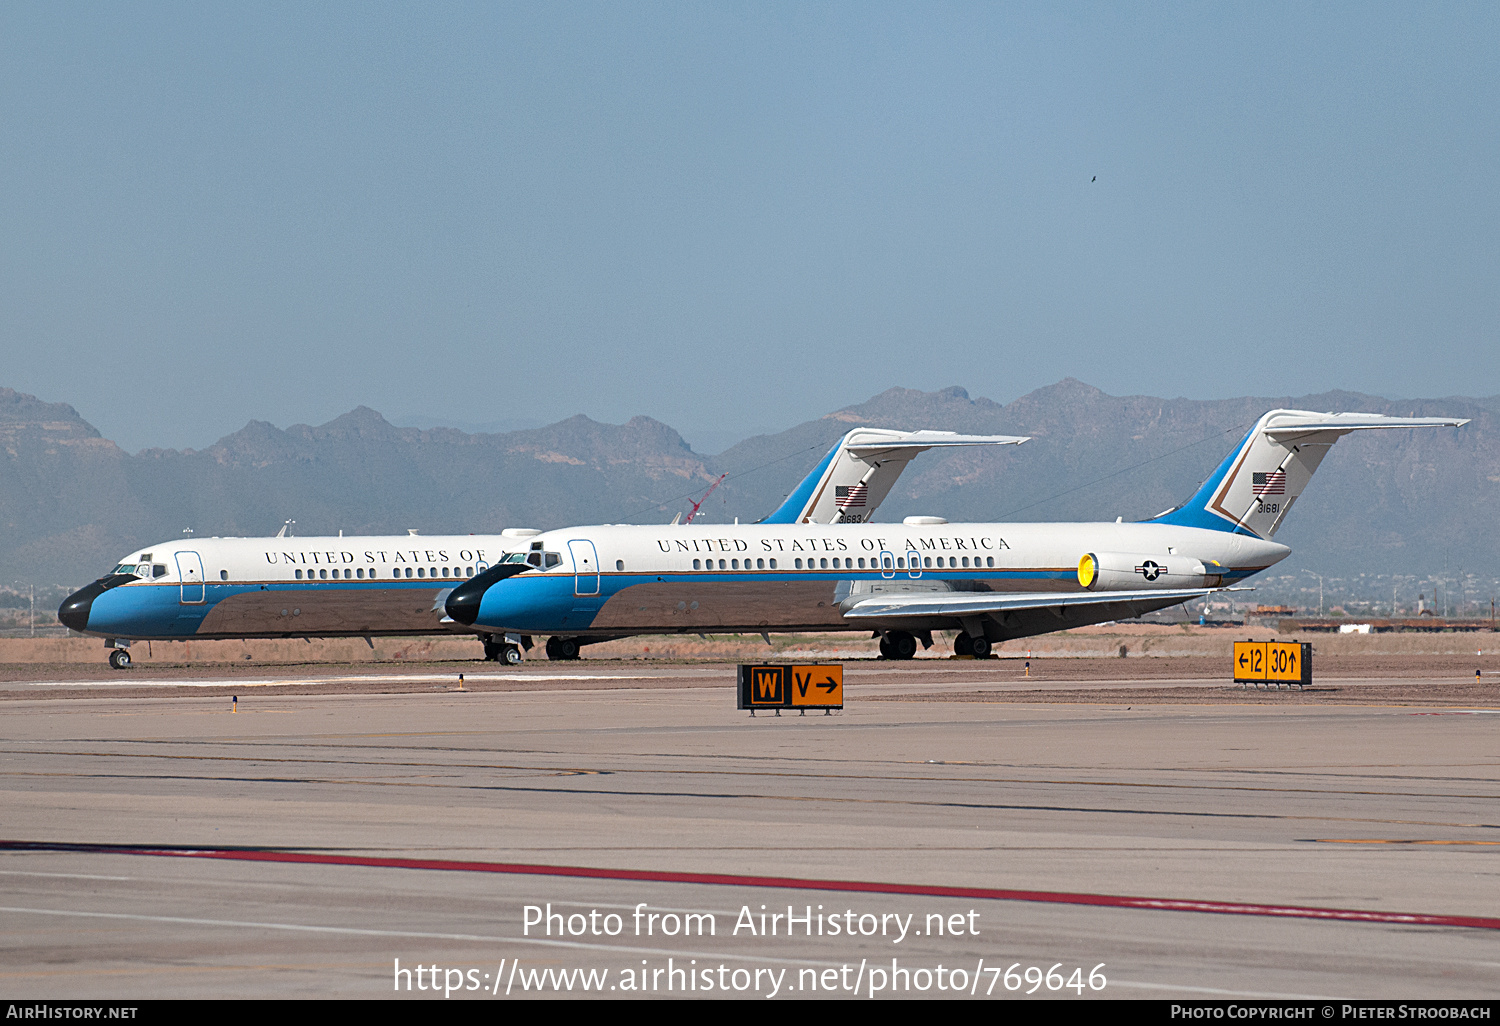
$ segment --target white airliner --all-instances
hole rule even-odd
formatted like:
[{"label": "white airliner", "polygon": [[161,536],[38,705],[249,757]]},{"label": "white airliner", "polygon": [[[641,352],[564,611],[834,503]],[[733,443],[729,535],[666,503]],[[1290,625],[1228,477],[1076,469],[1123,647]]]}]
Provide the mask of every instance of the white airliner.
[{"label": "white airliner", "polygon": [[985,656],[996,642],[1128,617],[1213,594],[1264,570],[1291,552],[1273,537],[1331,446],[1351,430],[1460,426],[1467,420],[1275,410],[1266,413],[1186,504],[1139,523],[948,523],[937,517],[910,517],[902,525],[856,522],[856,504],[866,497],[851,484],[808,515],[775,517],[754,526],[599,526],[546,532],[530,539],[528,548],[456,587],[444,603],[451,619],[477,630],[550,635],[549,652],[590,639],[664,633],[872,630],[886,658],[908,659],[939,630],[956,630],[955,653]]},{"label": "white airliner", "polygon": [[[105,638],[112,667],[127,667],[131,640],[408,636],[428,634],[478,634],[487,658],[517,663],[532,643],[529,633],[471,628],[444,615],[444,602],[454,587],[487,571],[509,552],[518,560],[504,572],[534,568],[547,573],[561,566],[562,556],[528,551],[528,540],[541,531],[513,528],[494,535],[333,537],[189,538],[149,546],[124,557],[110,573],[68,597],[58,610],[59,621],[73,630]],[[1009,436],[973,436],[931,431],[901,432],[862,428],[847,433],[769,519],[795,523],[821,518],[857,520],[875,509],[912,457],[930,448],[985,444],[1016,444],[1026,440]],[[579,641],[566,637],[548,642],[548,653],[555,658],[576,658]]]}]

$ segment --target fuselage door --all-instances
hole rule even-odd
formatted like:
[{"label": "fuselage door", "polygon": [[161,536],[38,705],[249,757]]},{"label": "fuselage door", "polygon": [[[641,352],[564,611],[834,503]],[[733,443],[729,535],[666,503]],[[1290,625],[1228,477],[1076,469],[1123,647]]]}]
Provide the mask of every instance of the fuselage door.
[{"label": "fuselage door", "polygon": [[174,554],[180,577],[180,602],[184,604],[198,604],[205,602],[205,591],[203,567],[199,553],[191,551],[180,551]]},{"label": "fuselage door", "polygon": [[892,579],[895,575],[895,568],[894,554],[890,551],[886,550],[882,550],[879,555],[882,577],[886,579]]},{"label": "fuselage door", "polygon": [[919,552],[914,550],[909,550],[906,554],[907,572],[910,578],[920,578],[922,573],[922,567],[921,556]]},{"label": "fuselage door", "polygon": [[597,553],[591,540],[569,540],[568,545],[575,568],[575,595],[597,595],[600,591],[600,579]]}]

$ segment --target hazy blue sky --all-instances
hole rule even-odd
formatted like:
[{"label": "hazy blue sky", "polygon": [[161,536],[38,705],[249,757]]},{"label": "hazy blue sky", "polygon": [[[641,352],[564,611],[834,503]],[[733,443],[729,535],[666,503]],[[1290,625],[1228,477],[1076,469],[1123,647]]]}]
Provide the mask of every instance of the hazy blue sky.
[{"label": "hazy blue sky", "polygon": [[1112,392],[1217,397],[1347,388],[1394,396],[1500,393],[1500,126],[1500,9],[1492,4],[642,4],[8,4],[0,5],[0,383],[70,404],[124,446],[204,446],[252,418],[319,423],[362,403],[391,415],[479,422],[653,415],[694,438],[788,426],[897,384],[927,390],[954,384],[1002,401],[1071,374]]}]

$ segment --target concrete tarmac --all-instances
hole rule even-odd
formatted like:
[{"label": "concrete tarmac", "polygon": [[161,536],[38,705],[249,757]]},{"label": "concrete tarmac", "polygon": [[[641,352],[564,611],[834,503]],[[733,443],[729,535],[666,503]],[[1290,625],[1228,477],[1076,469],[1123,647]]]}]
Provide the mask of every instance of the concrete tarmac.
[{"label": "concrete tarmac", "polygon": [[[7,684],[0,740],[0,977],[13,997],[369,997],[452,998],[599,992],[747,996],[1000,996],[1204,998],[1494,998],[1500,994],[1497,930],[1459,921],[1500,917],[1497,711],[1473,705],[1341,704],[1203,701],[1211,682],[1177,681],[1178,697],[1141,706],[1113,700],[1108,684],[1069,703],[966,699],[987,687],[982,663],[939,675],[923,691],[919,667],[893,677],[879,665],[848,668],[846,710],[831,716],[750,716],[733,708],[732,667],[523,668],[500,690],[457,692],[443,673],[393,694],[237,684],[238,713],[223,695],[185,685],[61,699],[69,680]],[[788,905],[823,935],[784,920]]]}]

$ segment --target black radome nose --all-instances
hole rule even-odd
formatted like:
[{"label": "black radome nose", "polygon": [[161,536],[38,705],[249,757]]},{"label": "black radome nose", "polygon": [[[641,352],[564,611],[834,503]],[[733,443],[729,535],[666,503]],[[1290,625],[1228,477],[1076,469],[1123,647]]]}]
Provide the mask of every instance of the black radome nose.
[{"label": "black radome nose", "polygon": [[532,568],[526,563],[503,563],[494,566],[470,579],[452,591],[445,602],[445,611],[451,619],[466,626],[471,626],[477,621],[483,596],[491,585]]},{"label": "black radome nose", "polygon": [[67,597],[58,609],[57,615],[60,622],[70,629],[81,633],[86,632],[92,603],[96,597],[107,589],[99,582],[95,582]]}]

